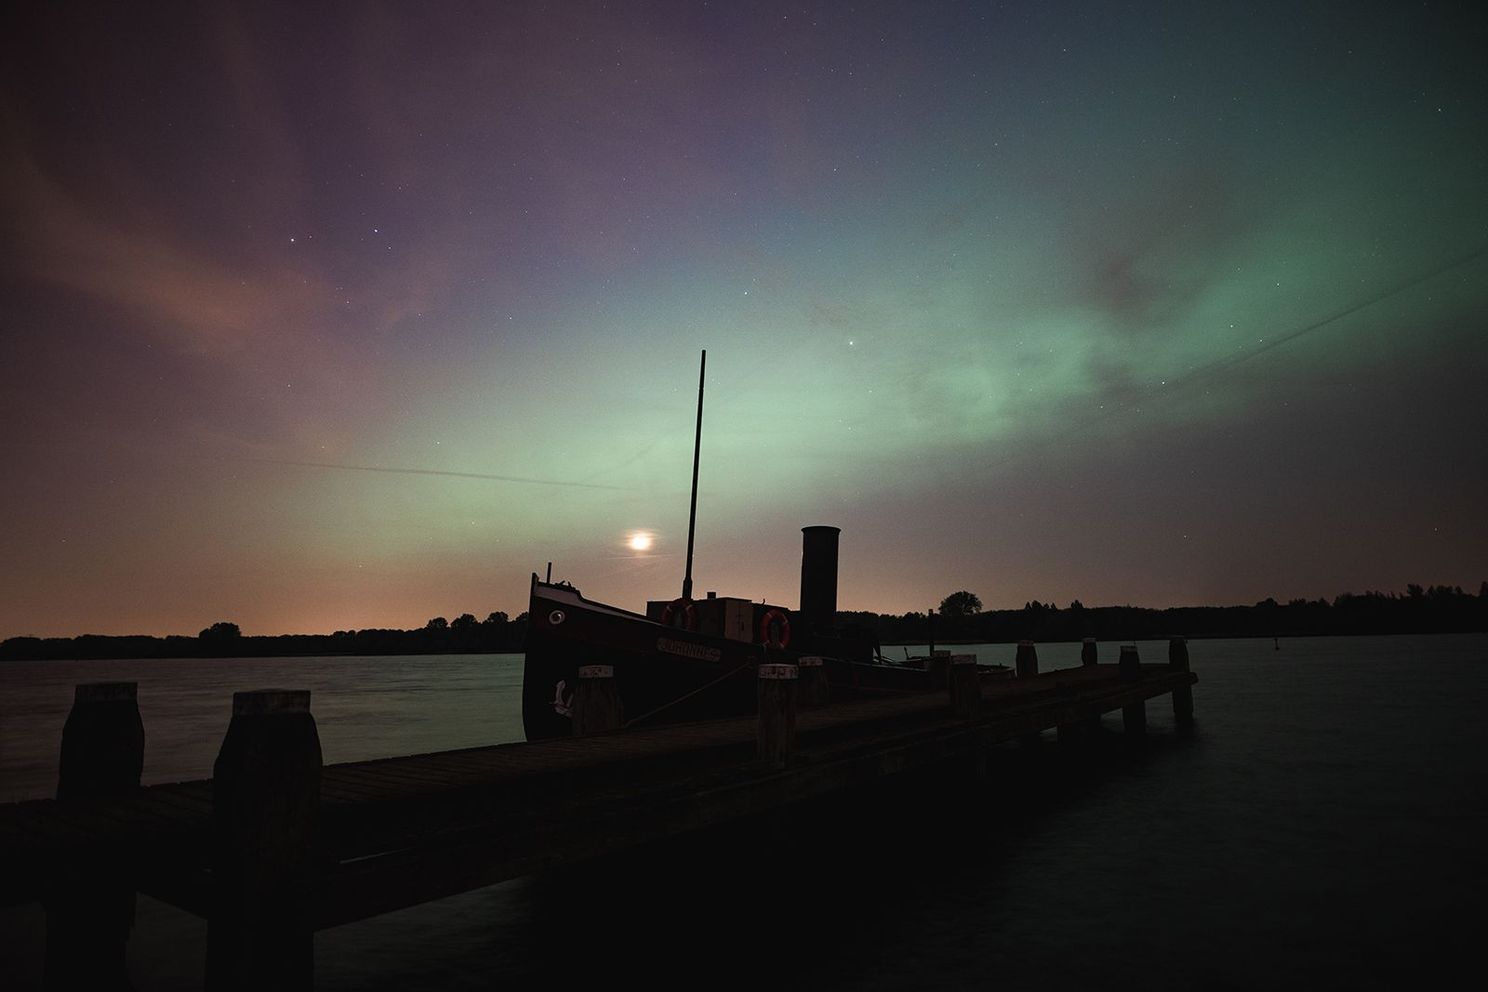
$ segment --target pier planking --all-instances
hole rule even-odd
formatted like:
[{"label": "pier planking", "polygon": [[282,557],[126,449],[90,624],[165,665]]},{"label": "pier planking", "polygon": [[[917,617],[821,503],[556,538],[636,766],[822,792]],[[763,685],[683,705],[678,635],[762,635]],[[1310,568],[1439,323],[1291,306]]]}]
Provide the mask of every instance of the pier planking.
[{"label": "pier planking", "polygon": [[[1004,679],[981,678],[979,702],[958,714],[944,692],[876,696],[793,712],[794,735],[788,752],[766,751],[757,717],[605,731],[584,736],[326,765],[320,772],[315,876],[304,888],[308,926],[321,930],[488,885],[556,864],[571,862],[816,798],[929,766],[970,757],[984,771],[992,746],[1052,729],[1079,728],[1115,710],[1126,714],[1128,735],[1141,731],[1130,716],[1152,698],[1173,693],[1180,718],[1191,711],[1191,685],[1185,648],[1179,665],[1089,665]],[[208,780],[132,789],[128,796],[0,804],[0,905],[41,899],[53,879],[86,864],[122,865],[133,887],[200,916],[212,914],[213,782]]]}]

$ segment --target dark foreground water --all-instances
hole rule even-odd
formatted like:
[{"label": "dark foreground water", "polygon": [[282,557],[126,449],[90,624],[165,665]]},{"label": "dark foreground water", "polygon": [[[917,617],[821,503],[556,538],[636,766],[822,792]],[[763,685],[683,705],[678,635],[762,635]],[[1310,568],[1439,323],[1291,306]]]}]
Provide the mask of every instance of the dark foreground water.
[{"label": "dark foreground water", "polygon": [[[468,989],[585,982],[662,987],[769,985],[782,988],[1392,988],[1418,985],[1474,961],[1488,871],[1488,637],[1480,635],[1271,641],[1193,641],[1197,736],[1177,739],[1166,699],[1149,704],[1150,744],[1135,752],[1120,746],[1118,716],[1106,718],[1107,746],[1080,758],[1059,750],[1049,733],[1040,746],[1003,748],[985,781],[946,776],[493,887],[317,935],[317,987],[324,989]],[[146,781],[206,776],[227,723],[231,691],[243,688],[310,687],[327,762],[512,740],[519,736],[520,656],[13,664],[0,666],[0,801],[46,794],[54,787],[58,742],[75,681],[138,679],[147,737]],[[206,925],[143,896],[130,952],[132,977],[139,989],[200,989]],[[39,988],[43,914],[34,907],[0,911],[0,988]],[[1040,645],[1042,668],[1076,665],[1079,645]],[[1010,646],[976,647],[982,659],[1012,663]],[[1166,645],[1142,644],[1144,660],[1162,660]]]}]

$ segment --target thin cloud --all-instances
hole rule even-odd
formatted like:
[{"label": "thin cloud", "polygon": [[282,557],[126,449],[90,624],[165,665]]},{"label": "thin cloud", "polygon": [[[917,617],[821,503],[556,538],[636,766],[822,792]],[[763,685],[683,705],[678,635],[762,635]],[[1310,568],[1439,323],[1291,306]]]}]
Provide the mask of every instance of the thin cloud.
[{"label": "thin cloud", "polygon": [[362,465],[283,459],[259,458],[248,457],[243,460],[255,463],[365,472],[462,478],[561,487],[616,491],[633,491],[631,487],[567,480],[558,480],[506,475],[429,469]]}]

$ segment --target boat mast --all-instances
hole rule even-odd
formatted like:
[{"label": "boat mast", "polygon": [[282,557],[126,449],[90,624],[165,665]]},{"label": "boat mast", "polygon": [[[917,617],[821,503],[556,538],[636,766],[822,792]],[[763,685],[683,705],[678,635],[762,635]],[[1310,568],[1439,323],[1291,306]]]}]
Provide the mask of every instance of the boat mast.
[{"label": "boat mast", "polygon": [[693,466],[686,560],[686,570],[682,588],[682,599],[690,602],[693,582],[692,573],[697,498],[701,432],[703,411],[704,379],[706,364],[706,350],[704,349],[701,357]]}]

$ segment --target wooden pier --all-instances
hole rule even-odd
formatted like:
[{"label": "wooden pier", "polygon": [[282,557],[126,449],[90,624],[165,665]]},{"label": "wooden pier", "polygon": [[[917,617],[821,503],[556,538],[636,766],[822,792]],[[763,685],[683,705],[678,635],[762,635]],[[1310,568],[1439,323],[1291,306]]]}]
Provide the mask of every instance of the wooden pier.
[{"label": "wooden pier", "polygon": [[554,865],[584,859],[943,765],[985,775],[989,750],[998,744],[1057,728],[1062,742],[1087,742],[1092,721],[1119,709],[1128,739],[1144,734],[1146,700],[1170,694],[1180,731],[1192,725],[1192,684],[1186,643],[1174,638],[1166,665],[1141,664],[1134,648],[1123,648],[1119,665],[1099,665],[1089,643],[1080,668],[1039,673],[1033,645],[1020,646],[1017,679],[991,679],[974,664],[951,664],[944,690],[830,702],[809,667],[760,665],[759,716],[641,729],[614,729],[604,665],[585,673],[592,713],[575,713],[584,736],[323,766],[308,691],[240,692],[211,780],[139,787],[144,737],[132,683],[80,687],[63,739],[58,799],[0,805],[0,905],[39,900],[47,909],[47,987],[119,986],[137,891],[208,919],[207,987],[217,989],[311,986],[315,931],[478,888]]}]

